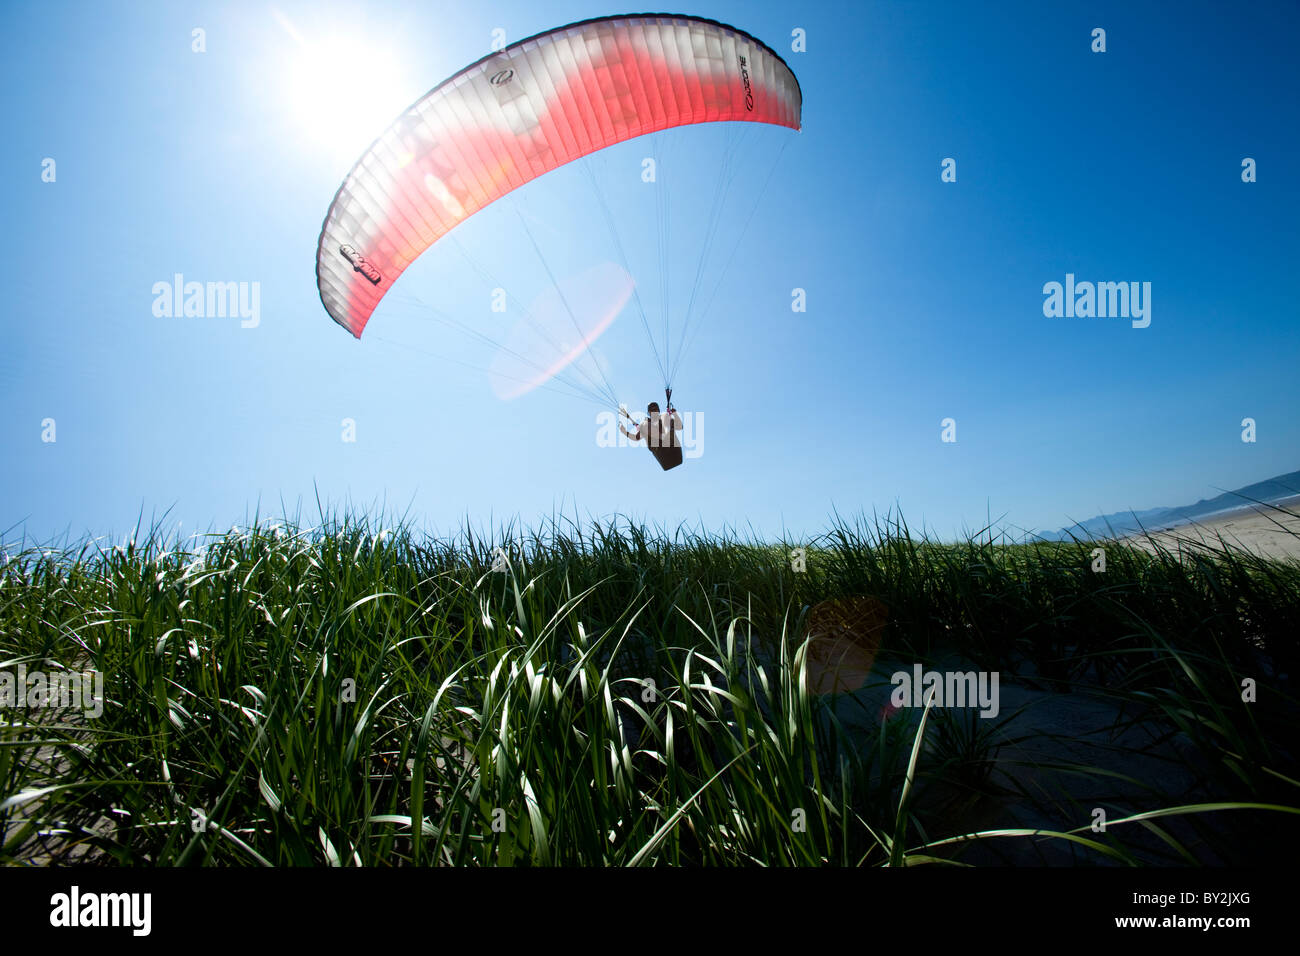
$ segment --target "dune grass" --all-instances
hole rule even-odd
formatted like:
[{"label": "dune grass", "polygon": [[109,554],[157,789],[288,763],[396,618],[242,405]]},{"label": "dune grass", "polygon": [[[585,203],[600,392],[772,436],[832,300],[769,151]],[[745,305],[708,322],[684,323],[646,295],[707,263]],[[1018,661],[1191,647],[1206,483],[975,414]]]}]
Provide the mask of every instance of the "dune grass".
[{"label": "dune grass", "polygon": [[[1300,783],[1295,761],[1300,715],[1293,689],[1300,622],[1300,566],[1212,546],[1189,555],[1106,544],[1106,571],[1093,571],[1093,542],[1006,544],[982,534],[956,546],[915,539],[899,519],[839,520],[816,541],[771,543],[605,522],[424,540],[407,527],[348,515],[272,523],[181,541],[152,530],[118,546],[9,547],[0,566],[0,670],[102,672],[107,701],[97,718],[72,708],[0,706],[0,861],[11,864],[200,865],[898,865],[963,861],[972,845],[994,842],[1023,863],[1044,840],[1071,848],[1071,863],[1233,863],[1267,860],[1300,834]],[[881,716],[864,732],[854,696],[811,696],[801,675],[808,659],[802,622],[812,604],[847,595],[875,595],[891,612],[882,657],[931,663],[951,654],[1053,694],[1087,690],[1115,701],[1127,725],[1148,728],[1153,753],[1176,736],[1197,776],[1193,791],[1148,780],[1108,806],[1105,832],[1090,829],[1089,807],[1040,806],[1058,826],[972,825],[1039,798],[997,784],[1001,723],[942,708]],[[806,570],[792,569],[793,547],[806,548]],[[1243,702],[1242,678],[1256,681],[1256,700]],[[1105,778],[1101,764],[1071,771]]]}]

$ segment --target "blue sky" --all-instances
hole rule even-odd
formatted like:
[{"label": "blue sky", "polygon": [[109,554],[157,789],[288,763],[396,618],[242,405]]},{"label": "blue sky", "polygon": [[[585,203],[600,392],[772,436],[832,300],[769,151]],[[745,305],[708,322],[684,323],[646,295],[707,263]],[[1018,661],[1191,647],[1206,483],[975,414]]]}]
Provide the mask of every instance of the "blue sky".
[{"label": "blue sky", "polygon": [[[484,345],[427,318],[430,306],[505,341],[505,318],[487,310],[490,284],[466,266],[466,255],[524,302],[544,293],[539,266],[510,225],[525,217],[554,268],[569,276],[611,260],[613,246],[576,165],[542,178],[437,243],[401,278],[359,342],[331,322],[317,296],[313,261],[322,218],[348,167],[409,102],[488,51],[497,27],[511,41],[586,17],[631,11],[594,3],[46,3],[10,8],[1,44],[8,127],[0,159],[10,264],[0,376],[7,413],[0,417],[0,528],[33,536],[116,534],[165,511],[186,532],[302,508],[309,520],[318,494],[330,503],[399,511],[434,533],[561,513],[797,536],[824,529],[831,514],[899,508],[911,524],[947,538],[995,518],[1008,528],[1053,529],[1100,512],[1180,504],[1300,467],[1300,336],[1294,278],[1300,251],[1300,106],[1293,43],[1300,16],[1296,4],[1201,4],[699,3],[681,11],[732,23],[777,48],[798,75],[804,95],[804,131],[751,130],[749,162],[726,197],[736,205],[717,241],[741,250],[728,269],[705,273],[719,291],[674,381],[678,407],[704,414],[703,454],[664,474],[642,449],[598,447],[595,404],[555,387],[503,402],[492,390]],[[628,257],[639,289],[653,300],[667,262],[671,303],[688,295],[710,187],[708,157],[732,131],[683,130],[660,145],[673,151],[669,258]],[[1152,322],[1043,316],[1043,285],[1070,273],[1082,280],[1151,282]],[[154,283],[185,279],[258,283],[261,321],[154,316]],[[662,380],[635,312],[627,308],[595,345],[630,407],[661,397]],[[652,147],[633,143],[591,161],[636,252],[657,233],[636,164]],[[299,67],[312,50],[339,50],[334,100],[304,85]],[[1090,52],[1092,28],[1107,30],[1107,53]],[[1257,160],[1258,182],[1241,182],[1242,158]],[[957,160],[957,182],[939,181],[943,158]],[[1256,419],[1257,442],[1240,441],[1242,418]],[[806,289],[807,312],[791,312],[791,289]],[[940,421],[955,418],[957,442],[942,443]],[[806,30],[807,52],[789,50],[794,28]],[[356,421],[356,442],[341,441],[343,418]],[[206,52],[191,51],[193,28],[205,30]],[[45,158],[56,160],[55,182],[41,181]],[[54,419],[56,442],[42,441],[44,420]]]}]

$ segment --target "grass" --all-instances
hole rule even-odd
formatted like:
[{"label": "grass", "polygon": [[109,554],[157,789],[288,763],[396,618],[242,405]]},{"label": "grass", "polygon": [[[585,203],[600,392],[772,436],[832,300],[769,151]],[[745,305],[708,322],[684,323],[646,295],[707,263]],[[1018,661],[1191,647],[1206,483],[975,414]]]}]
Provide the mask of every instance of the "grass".
[{"label": "grass", "polygon": [[[1300,835],[1299,711],[1293,689],[1300,621],[1300,564],[1266,560],[1223,546],[1176,554],[1108,544],[1105,573],[1092,571],[1094,542],[1005,544],[980,534],[957,546],[914,539],[900,520],[837,520],[817,541],[776,544],[612,524],[562,524],[437,541],[350,515],[326,517],[310,530],[294,520],[179,541],[153,530],[119,546],[16,547],[0,566],[0,670],[103,672],[107,701],[98,718],[72,708],[0,706],[0,861],[10,864],[191,865],[912,865],[921,863],[1238,864],[1271,860]],[[804,618],[810,605],[848,595],[874,595],[890,609],[880,662],[966,662],[1047,699],[1084,695],[1114,708],[1113,762],[1015,756],[1035,740],[1032,704],[988,721],[959,708],[875,710],[891,689],[883,663],[864,692],[818,698],[806,691]],[[1141,777],[1126,769],[1135,757],[1169,767]],[[807,548],[807,570],[792,571],[792,547]],[[1111,822],[1099,833],[1090,826],[1099,806]],[[1253,703],[1242,700],[1245,678],[1256,682]]]}]

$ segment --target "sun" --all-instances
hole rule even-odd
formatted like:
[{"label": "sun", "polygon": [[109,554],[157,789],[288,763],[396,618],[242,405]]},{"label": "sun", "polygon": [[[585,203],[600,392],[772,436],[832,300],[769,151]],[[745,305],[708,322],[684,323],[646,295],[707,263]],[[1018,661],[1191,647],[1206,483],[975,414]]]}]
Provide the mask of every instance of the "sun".
[{"label": "sun", "polygon": [[354,27],[313,36],[298,29],[278,10],[274,16],[292,40],[283,68],[286,105],[293,118],[299,140],[309,148],[325,152],[331,161],[352,164],[418,94],[402,67],[390,37],[387,41],[372,39]]}]

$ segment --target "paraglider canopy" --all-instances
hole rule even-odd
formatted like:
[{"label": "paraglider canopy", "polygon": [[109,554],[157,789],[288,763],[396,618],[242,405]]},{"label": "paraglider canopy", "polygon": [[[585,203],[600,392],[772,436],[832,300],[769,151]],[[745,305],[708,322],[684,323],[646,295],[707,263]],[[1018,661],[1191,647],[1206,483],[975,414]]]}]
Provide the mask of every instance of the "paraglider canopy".
[{"label": "paraglider canopy", "polygon": [[500,197],[551,170],[615,143],[673,127],[714,122],[765,123],[799,129],[802,95],[792,71],[774,51],[743,31],[711,20],[675,15],[628,15],[587,20],[533,36],[490,54],[449,78],[407,109],[367,150],[337,192],[325,218],[318,244],[316,273],[321,300],[332,319],[359,339],[379,302],[410,263],[456,225]]}]

